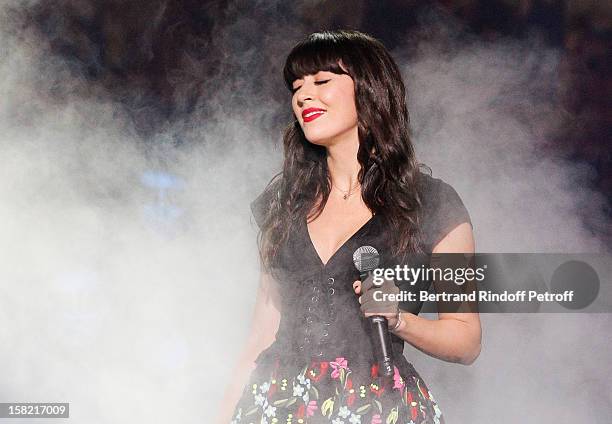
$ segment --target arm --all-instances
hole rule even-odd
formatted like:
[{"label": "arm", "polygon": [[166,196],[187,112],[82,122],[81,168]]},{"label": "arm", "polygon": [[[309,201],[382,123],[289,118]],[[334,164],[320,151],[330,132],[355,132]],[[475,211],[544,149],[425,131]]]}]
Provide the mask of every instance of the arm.
[{"label": "arm", "polygon": [[230,378],[224,395],[221,402],[220,411],[215,422],[219,424],[227,424],[233,419],[232,414],[251,373],[255,368],[255,360],[260,353],[272,344],[279,326],[280,318],[280,305],[275,281],[269,274],[262,271],[252,320],[250,332]]},{"label": "arm", "polygon": [[[407,312],[401,312],[402,323],[394,333],[420,350],[428,354],[450,362],[455,362],[467,365],[472,364],[479,355],[481,347],[481,327],[478,313],[438,313],[438,320],[429,320]],[[467,222],[459,225],[454,229],[434,247],[433,253],[474,253],[474,241],[471,226]],[[390,328],[396,324],[395,317],[389,317]]]}]

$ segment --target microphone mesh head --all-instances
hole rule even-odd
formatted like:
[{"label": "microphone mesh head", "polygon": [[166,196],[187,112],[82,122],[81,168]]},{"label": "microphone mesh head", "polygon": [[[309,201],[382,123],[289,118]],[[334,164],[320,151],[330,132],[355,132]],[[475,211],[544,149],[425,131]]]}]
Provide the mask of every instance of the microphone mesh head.
[{"label": "microphone mesh head", "polygon": [[379,253],[374,247],[370,246],[361,246],[354,252],[353,257],[353,261],[356,267],[360,273],[368,272],[373,270],[378,267],[379,261]]}]

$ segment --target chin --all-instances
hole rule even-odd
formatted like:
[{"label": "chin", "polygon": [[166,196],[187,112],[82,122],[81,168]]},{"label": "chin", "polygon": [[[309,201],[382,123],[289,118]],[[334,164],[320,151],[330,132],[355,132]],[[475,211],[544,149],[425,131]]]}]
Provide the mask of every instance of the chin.
[{"label": "chin", "polygon": [[308,141],[312,144],[323,146],[328,146],[329,144],[330,137],[325,136],[321,134],[316,134],[308,133],[310,134],[305,133],[305,137],[307,141]]},{"label": "chin", "polygon": [[321,146],[326,147],[330,144],[324,139],[320,139],[316,138],[314,139],[306,137],[306,140],[312,144]]},{"label": "chin", "polygon": [[357,138],[357,124],[355,123],[352,125],[341,126],[341,125],[330,128],[323,125],[318,127],[310,127],[306,132],[302,126],[302,130],[306,139],[312,144],[328,147],[338,142],[341,142],[348,139],[347,136],[354,132]]}]

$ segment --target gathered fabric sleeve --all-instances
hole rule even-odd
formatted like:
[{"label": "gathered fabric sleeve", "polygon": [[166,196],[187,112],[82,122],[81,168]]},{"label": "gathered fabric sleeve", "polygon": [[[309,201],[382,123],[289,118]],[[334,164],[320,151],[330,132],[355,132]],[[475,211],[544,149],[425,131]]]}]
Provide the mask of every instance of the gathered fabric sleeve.
[{"label": "gathered fabric sleeve", "polygon": [[260,230],[263,226],[270,210],[271,204],[275,198],[279,196],[278,190],[280,189],[280,179],[277,179],[268,184],[268,185],[261,194],[260,194],[251,202],[250,207],[254,220]]},{"label": "gathered fabric sleeve", "polygon": [[440,179],[427,177],[425,179],[423,198],[422,227],[423,239],[427,252],[431,253],[431,250],[449,233],[459,225],[466,222],[473,226],[469,213],[458,193],[452,186]]},{"label": "gathered fabric sleeve", "polygon": [[[456,190],[450,185],[442,180],[422,173],[420,190],[422,205],[420,214],[421,244],[424,255],[415,255],[408,258],[406,265],[416,269],[430,266],[430,257],[434,247],[449,233],[459,225],[465,222],[472,224],[468,211]],[[433,280],[424,278],[420,278],[416,281],[409,282],[404,280],[395,281],[402,292],[414,292],[417,300],[420,292],[430,290]],[[400,309],[417,315],[422,308],[423,302],[419,300],[414,301],[406,300],[399,303]]]}]

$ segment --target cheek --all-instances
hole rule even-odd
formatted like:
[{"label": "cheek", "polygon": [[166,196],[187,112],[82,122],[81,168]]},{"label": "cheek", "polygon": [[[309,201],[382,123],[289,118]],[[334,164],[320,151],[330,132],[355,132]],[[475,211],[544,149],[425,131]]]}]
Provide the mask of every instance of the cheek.
[{"label": "cheek", "polygon": [[343,90],[339,90],[335,92],[330,94],[328,101],[334,105],[334,110],[343,121],[357,122],[357,114],[355,102],[354,97],[354,93],[351,91]]},{"label": "cheek", "polygon": [[343,120],[347,122],[353,123],[357,123],[357,108],[355,105],[355,97],[350,93],[343,93],[341,98],[341,102],[342,106],[339,111],[342,115]]},{"label": "cheek", "polygon": [[351,106],[347,108],[347,113],[350,113],[351,119],[352,120],[357,121],[358,117],[357,111],[354,98],[355,97],[351,96],[347,103]]},{"label": "cheek", "polygon": [[347,95],[346,100],[347,106],[348,104],[347,109],[350,113],[352,117],[352,119],[357,120],[357,111],[356,109],[355,98],[352,84],[351,87]]},{"label": "cheek", "polygon": [[292,100],[291,107],[292,105],[292,111],[296,118],[297,120],[298,114],[298,109],[297,102],[294,97]]},{"label": "cheek", "polygon": [[293,112],[293,114],[297,116],[297,102],[293,99],[291,99],[291,109]]}]

